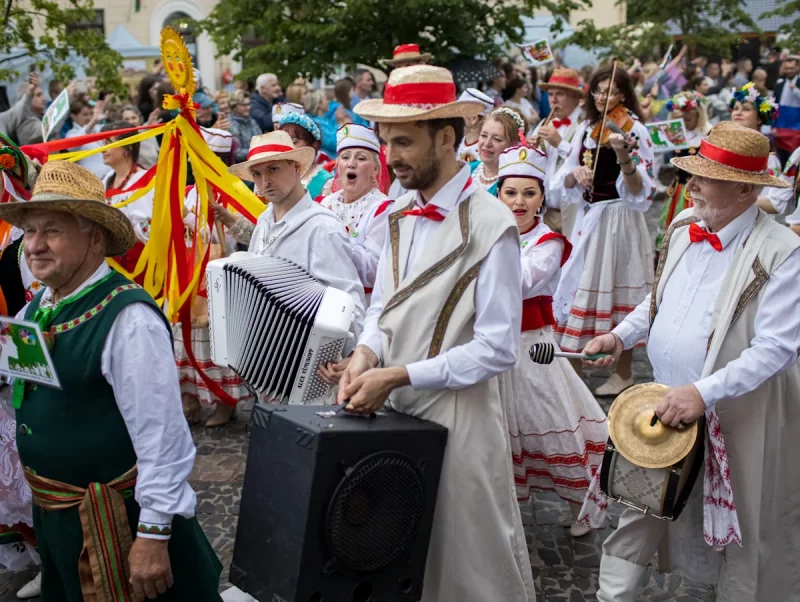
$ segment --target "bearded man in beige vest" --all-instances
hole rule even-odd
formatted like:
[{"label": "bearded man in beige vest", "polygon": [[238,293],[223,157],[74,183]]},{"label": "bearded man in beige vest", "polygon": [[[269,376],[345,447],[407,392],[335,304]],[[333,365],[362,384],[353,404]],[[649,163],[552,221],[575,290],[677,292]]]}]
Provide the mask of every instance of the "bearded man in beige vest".
[{"label": "bearded man in beige vest", "polygon": [[396,201],[389,219],[389,234],[382,253],[364,332],[341,380],[338,399],[351,412],[371,413],[383,406],[441,424],[449,430],[428,554],[422,602],[533,602],[535,594],[519,508],[514,494],[509,442],[495,377],[514,364],[520,329],[521,286],[519,239],[512,214],[499,200],[473,185],[468,165],[458,163],[455,154],[463,133],[463,119],[480,113],[482,104],[457,100],[451,72],[432,66],[413,66],[392,71],[383,100],[364,100],[354,109],[360,116],[379,123],[379,133],[387,148],[387,159],[401,183],[411,191]]},{"label": "bearded man in beige vest", "polygon": [[655,411],[662,422],[676,428],[706,416],[704,475],[695,485],[686,507],[677,522],[662,521],[626,508],[617,529],[604,543],[598,594],[599,602],[634,602],[638,581],[657,549],[662,568],[680,571],[696,580],[717,585],[718,599],[728,602],[800,601],[800,575],[796,567],[800,552],[800,482],[796,466],[800,453],[800,367],[796,361],[800,342],[800,316],[795,295],[800,277],[800,238],[755,206],[763,186],[786,186],[768,173],[769,139],[757,132],[726,121],[714,127],[694,156],[671,159],[673,164],[693,175],[687,184],[695,205],[677,216],[664,239],[652,294],[611,333],[590,341],[585,353],[609,352],[613,356],[590,364],[607,368],[626,349],[648,336],[647,348],[656,381],[672,387]]}]

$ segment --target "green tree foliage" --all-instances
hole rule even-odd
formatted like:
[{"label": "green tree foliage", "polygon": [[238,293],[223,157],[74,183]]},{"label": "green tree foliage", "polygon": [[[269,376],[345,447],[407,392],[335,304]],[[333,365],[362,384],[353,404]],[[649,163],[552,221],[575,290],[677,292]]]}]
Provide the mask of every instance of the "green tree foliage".
[{"label": "green tree foliage", "polygon": [[352,67],[358,63],[379,66],[380,59],[390,57],[395,46],[402,43],[419,43],[425,51],[434,55],[434,61],[440,64],[460,55],[475,57],[491,57],[503,51],[502,42],[523,42],[522,16],[543,7],[559,18],[589,4],[589,0],[520,0],[513,2],[500,0],[404,0],[400,3],[383,0],[284,0],[280,2],[257,0],[221,0],[207,19],[198,24],[211,34],[221,53],[233,55],[244,64],[243,77],[252,78],[261,72],[272,71],[287,81],[301,74],[312,77],[330,75],[342,64]]},{"label": "green tree foliage", "polygon": [[[694,49],[701,49],[705,53],[729,57],[731,48],[740,41],[740,32],[756,32],[760,29],[745,10],[746,0],[671,0],[667,1],[639,0],[627,0],[627,23],[605,28],[597,28],[592,21],[581,21],[576,28],[576,33],[561,44],[573,43],[587,49],[598,50],[603,57],[616,56],[627,61],[639,56],[651,54],[658,45],[670,44],[672,32],[676,32],[681,42]],[[800,3],[800,0],[792,0],[793,3]]]},{"label": "green tree foliage", "polygon": [[789,36],[780,43],[782,45],[796,53],[800,51],[800,0],[779,0],[779,4],[775,10],[762,14],[760,18],[766,18],[776,16],[794,17],[792,21],[779,27],[778,33]]},{"label": "green tree foliage", "polygon": [[[86,60],[86,74],[97,79],[96,88],[121,93],[126,91],[121,79],[122,59],[120,54],[110,49],[102,33],[95,30],[79,29],[80,25],[90,22],[94,16],[93,0],[69,0],[65,3],[54,0],[13,0],[0,42],[0,53],[12,57],[18,57],[22,52],[31,57],[34,69],[41,70],[48,66],[52,69],[56,79],[68,83],[75,75],[70,59]],[[0,60],[0,80],[8,81],[20,74],[6,66]],[[42,35],[35,35],[35,31],[44,31]],[[1,5],[6,8],[6,1]]]}]

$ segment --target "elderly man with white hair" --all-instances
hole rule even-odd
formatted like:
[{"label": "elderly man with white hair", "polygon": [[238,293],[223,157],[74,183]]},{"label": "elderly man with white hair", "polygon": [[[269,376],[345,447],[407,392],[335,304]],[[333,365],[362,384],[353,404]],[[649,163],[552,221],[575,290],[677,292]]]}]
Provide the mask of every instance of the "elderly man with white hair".
[{"label": "elderly man with white hair", "polygon": [[103,183],[84,167],[63,161],[50,161],[42,169],[30,201],[1,203],[0,218],[23,229],[24,260],[35,277],[45,286],[17,316],[38,325],[48,344],[61,389],[16,380],[13,385],[19,456],[33,494],[33,517],[41,563],[41,599],[77,602],[84,600],[221,600],[217,592],[221,565],[194,516],[196,499],[187,479],[194,463],[195,449],[186,422],[182,417],[179,386],[167,320],[145,290],[107,267],[105,257],[125,253],[135,242],[134,228],[122,212],[106,204]]},{"label": "elderly man with white hair", "polygon": [[274,127],[272,116],[272,108],[274,103],[281,102],[282,96],[282,90],[280,84],[276,75],[271,73],[265,73],[258,76],[256,80],[256,92],[251,98],[251,106],[250,115],[258,124],[263,133],[273,131]]},{"label": "elderly man with white hair", "polygon": [[[797,570],[800,487],[795,463],[800,455],[800,314],[797,310],[796,290],[800,275],[800,239],[760,210],[756,203],[764,186],[786,188],[786,183],[768,173],[770,141],[758,132],[728,121],[714,127],[694,155],[672,159],[672,163],[692,175],[686,185],[695,205],[676,216],[664,238],[652,293],[610,333],[591,340],[584,350],[588,354],[606,352],[612,355],[592,364],[607,368],[622,352],[646,337],[655,381],[671,387],[654,411],[665,427],[679,427],[705,418],[705,477],[698,480],[678,521],[663,521],[630,508],[623,511],[617,530],[604,541],[597,597],[600,602],[635,602],[638,582],[657,549],[662,567],[682,571],[693,579],[717,585],[719,598],[731,602],[765,602],[798,600],[800,574]],[[661,544],[668,544],[669,553],[662,553]],[[591,495],[584,510],[592,510]]]}]

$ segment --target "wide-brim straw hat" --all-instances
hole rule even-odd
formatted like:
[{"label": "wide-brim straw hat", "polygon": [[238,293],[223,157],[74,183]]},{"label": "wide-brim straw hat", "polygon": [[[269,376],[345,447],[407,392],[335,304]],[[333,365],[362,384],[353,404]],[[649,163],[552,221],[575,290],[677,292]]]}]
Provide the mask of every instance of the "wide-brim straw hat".
[{"label": "wide-brim straw hat", "polygon": [[283,160],[297,162],[300,166],[300,173],[305,174],[313,163],[316,157],[316,151],[311,147],[294,147],[290,136],[287,132],[279,130],[252,137],[246,161],[229,167],[228,171],[244,180],[252,181],[250,167],[255,165]]},{"label": "wide-brim straw hat", "polygon": [[433,56],[428,53],[421,53],[420,48],[418,44],[403,44],[395,47],[393,51],[393,58],[384,61],[388,66],[398,67],[418,62],[427,63]]},{"label": "wide-brim straw hat", "polygon": [[554,70],[550,78],[547,82],[540,83],[539,86],[545,92],[552,89],[559,89],[573,92],[581,96],[583,91],[579,74],[575,69],[559,68]]},{"label": "wide-brim straw hat", "polygon": [[445,68],[426,65],[414,65],[393,70],[385,87],[383,99],[372,99],[359,102],[353,109],[356,114],[368,120],[378,122],[405,122],[423,120],[474,117],[484,110],[484,105],[479,102],[456,100],[456,89],[451,72]]},{"label": "wide-brim straw hat", "polygon": [[672,164],[691,174],[716,180],[746,183],[757,185],[784,188],[790,186],[785,181],[771,175],[768,170],[768,163],[770,152],[770,144],[768,138],[757,131],[732,122],[721,122],[712,128],[707,137],[702,140],[696,155],[671,159]]},{"label": "wide-brim straw hat", "polygon": [[0,218],[17,227],[22,227],[26,212],[36,209],[40,210],[65,212],[88,219],[104,228],[107,234],[106,245],[106,256],[114,256],[123,254],[135,245],[136,238],[133,227],[130,221],[122,211],[106,204],[105,191],[102,181],[92,172],[77,164],[65,161],[51,161],[44,165],[39,175],[30,200],[23,202],[10,202],[0,204]]}]

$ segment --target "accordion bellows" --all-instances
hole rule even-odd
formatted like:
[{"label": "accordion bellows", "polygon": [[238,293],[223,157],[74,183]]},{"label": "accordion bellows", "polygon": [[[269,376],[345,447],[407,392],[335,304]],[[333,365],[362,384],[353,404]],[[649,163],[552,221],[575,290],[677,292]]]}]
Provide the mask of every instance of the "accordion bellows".
[{"label": "accordion bellows", "polygon": [[349,294],[321,283],[299,266],[285,259],[272,256],[257,256],[250,253],[235,253],[231,257],[208,262],[207,270],[209,321],[212,361],[218,365],[232,368],[263,401],[298,404],[323,404],[332,388],[317,377],[320,364],[339,361],[350,327],[354,311],[354,302]]}]

